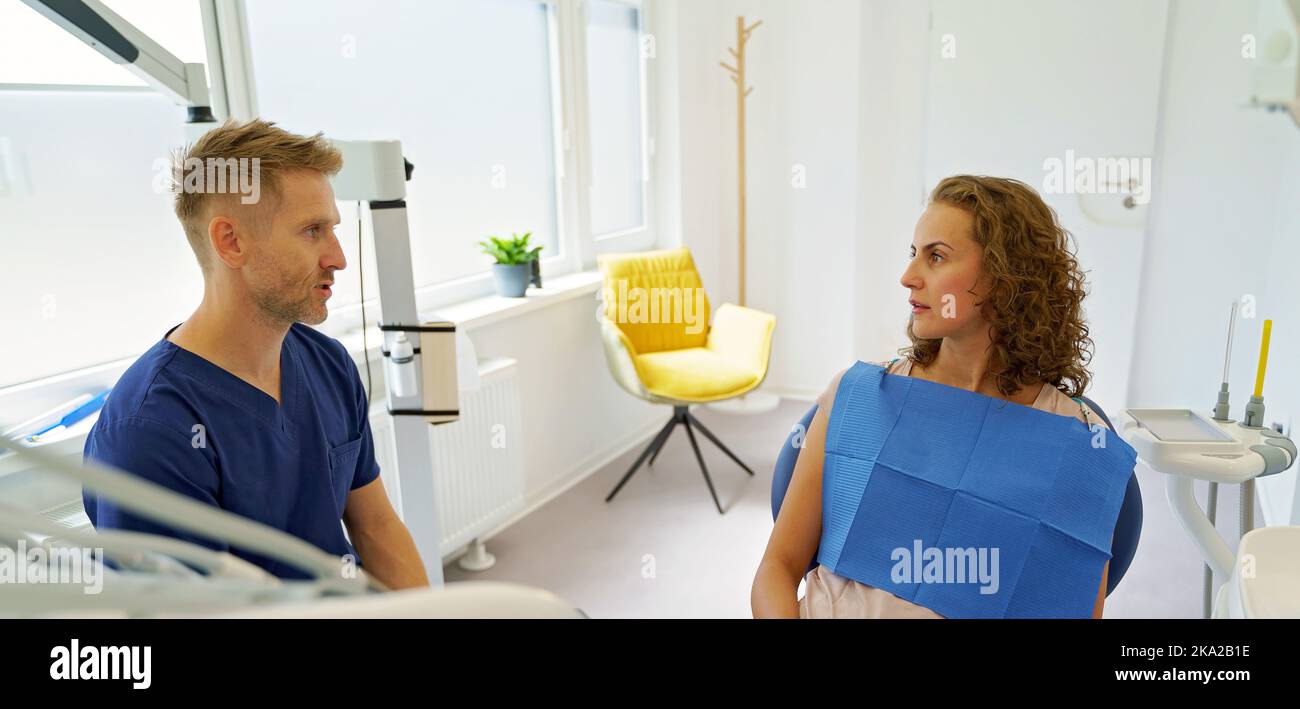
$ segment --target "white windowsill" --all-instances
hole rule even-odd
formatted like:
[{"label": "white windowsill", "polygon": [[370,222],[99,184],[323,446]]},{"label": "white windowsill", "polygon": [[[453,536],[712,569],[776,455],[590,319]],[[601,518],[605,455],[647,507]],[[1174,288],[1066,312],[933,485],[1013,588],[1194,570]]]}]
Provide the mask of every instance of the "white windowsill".
[{"label": "white windowsill", "polygon": [[[455,323],[459,329],[469,332],[544,308],[596,293],[600,288],[602,280],[600,272],[592,270],[579,272],[544,280],[545,288],[530,288],[523,298],[510,298],[494,295],[477,298],[439,308],[432,312],[421,313],[422,321],[443,320]],[[359,356],[364,349],[362,331],[358,328],[336,337],[355,356]],[[372,358],[379,352],[382,335],[376,323],[367,326],[366,336]]]}]

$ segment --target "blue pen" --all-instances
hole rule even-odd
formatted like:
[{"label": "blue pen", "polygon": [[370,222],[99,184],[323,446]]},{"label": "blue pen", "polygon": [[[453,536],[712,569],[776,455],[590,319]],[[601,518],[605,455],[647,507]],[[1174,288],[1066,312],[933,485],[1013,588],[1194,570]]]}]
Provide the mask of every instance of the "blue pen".
[{"label": "blue pen", "polygon": [[28,436],[26,440],[30,443],[38,442],[41,436],[46,435],[57,429],[70,427],[79,421],[95,413],[103,407],[111,391],[109,388],[64,416],[57,422]]}]

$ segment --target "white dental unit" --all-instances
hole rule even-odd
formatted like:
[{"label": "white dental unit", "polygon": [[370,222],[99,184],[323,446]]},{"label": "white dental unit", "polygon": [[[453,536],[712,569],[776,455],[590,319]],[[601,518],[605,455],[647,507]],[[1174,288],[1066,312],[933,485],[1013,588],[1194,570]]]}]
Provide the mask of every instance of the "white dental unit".
[{"label": "white dental unit", "polygon": [[[1291,467],[1297,458],[1297,446],[1289,438],[1265,426],[1262,391],[1272,322],[1265,320],[1255,390],[1240,421],[1229,418],[1228,359],[1225,355],[1224,375],[1212,417],[1187,409],[1127,409],[1119,431],[1136,451],[1138,458],[1152,469],[1165,474],[1168,501],[1186,532],[1190,535],[1213,572],[1228,580],[1219,590],[1206,614],[1216,618],[1300,618],[1300,526],[1278,526],[1253,529],[1254,479],[1280,473]],[[1241,541],[1235,554],[1216,529],[1213,519],[1219,483],[1242,484]],[[1210,482],[1208,513],[1196,503],[1193,485],[1198,479]],[[1230,354],[1236,307],[1234,302],[1229,328],[1228,349]],[[1207,599],[1212,575],[1205,573]]]}]

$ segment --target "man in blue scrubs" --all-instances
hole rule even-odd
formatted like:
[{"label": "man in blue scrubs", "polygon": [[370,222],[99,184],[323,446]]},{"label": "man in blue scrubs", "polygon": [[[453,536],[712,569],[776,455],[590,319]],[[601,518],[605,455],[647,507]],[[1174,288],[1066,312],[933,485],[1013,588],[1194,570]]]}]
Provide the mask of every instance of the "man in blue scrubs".
[{"label": "man in blue scrubs", "polygon": [[[303,138],[261,120],[226,124],[205,134],[174,164],[175,209],[204,274],[204,298],[190,318],[169,330],[119,380],[87,440],[83,454],[185,495],[293,534],[332,554],[350,558],[392,589],[429,585],[411,535],[391,507],[381,481],[368,420],[367,398],[350,353],[338,342],[307,326],[324,322],[335,274],[347,265],[334,229],[340,220],[329,179],[343,166],[340,154],[319,135]],[[87,513],[96,527],[160,533],[220,549],[218,543],[152,523],[126,512],[111,502],[83,493]],[[303,578],[300,569],[236,548],[229,551],[283,578]],[[213,160],[219,170],[240,170],[239,179],[214,180]]]}]

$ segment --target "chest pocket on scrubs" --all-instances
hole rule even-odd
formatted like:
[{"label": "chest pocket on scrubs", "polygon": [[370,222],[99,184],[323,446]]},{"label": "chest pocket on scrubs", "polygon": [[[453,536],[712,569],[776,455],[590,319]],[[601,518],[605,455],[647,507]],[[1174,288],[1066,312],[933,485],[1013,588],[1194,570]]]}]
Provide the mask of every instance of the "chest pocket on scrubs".
[{"label": "chest pocket on scrubs", "polygon": [[329,454],[332,491],[339,513],[342,514],[355,477],[357,462],[364,438],[358,438],[347,443],[334,447]]}]

